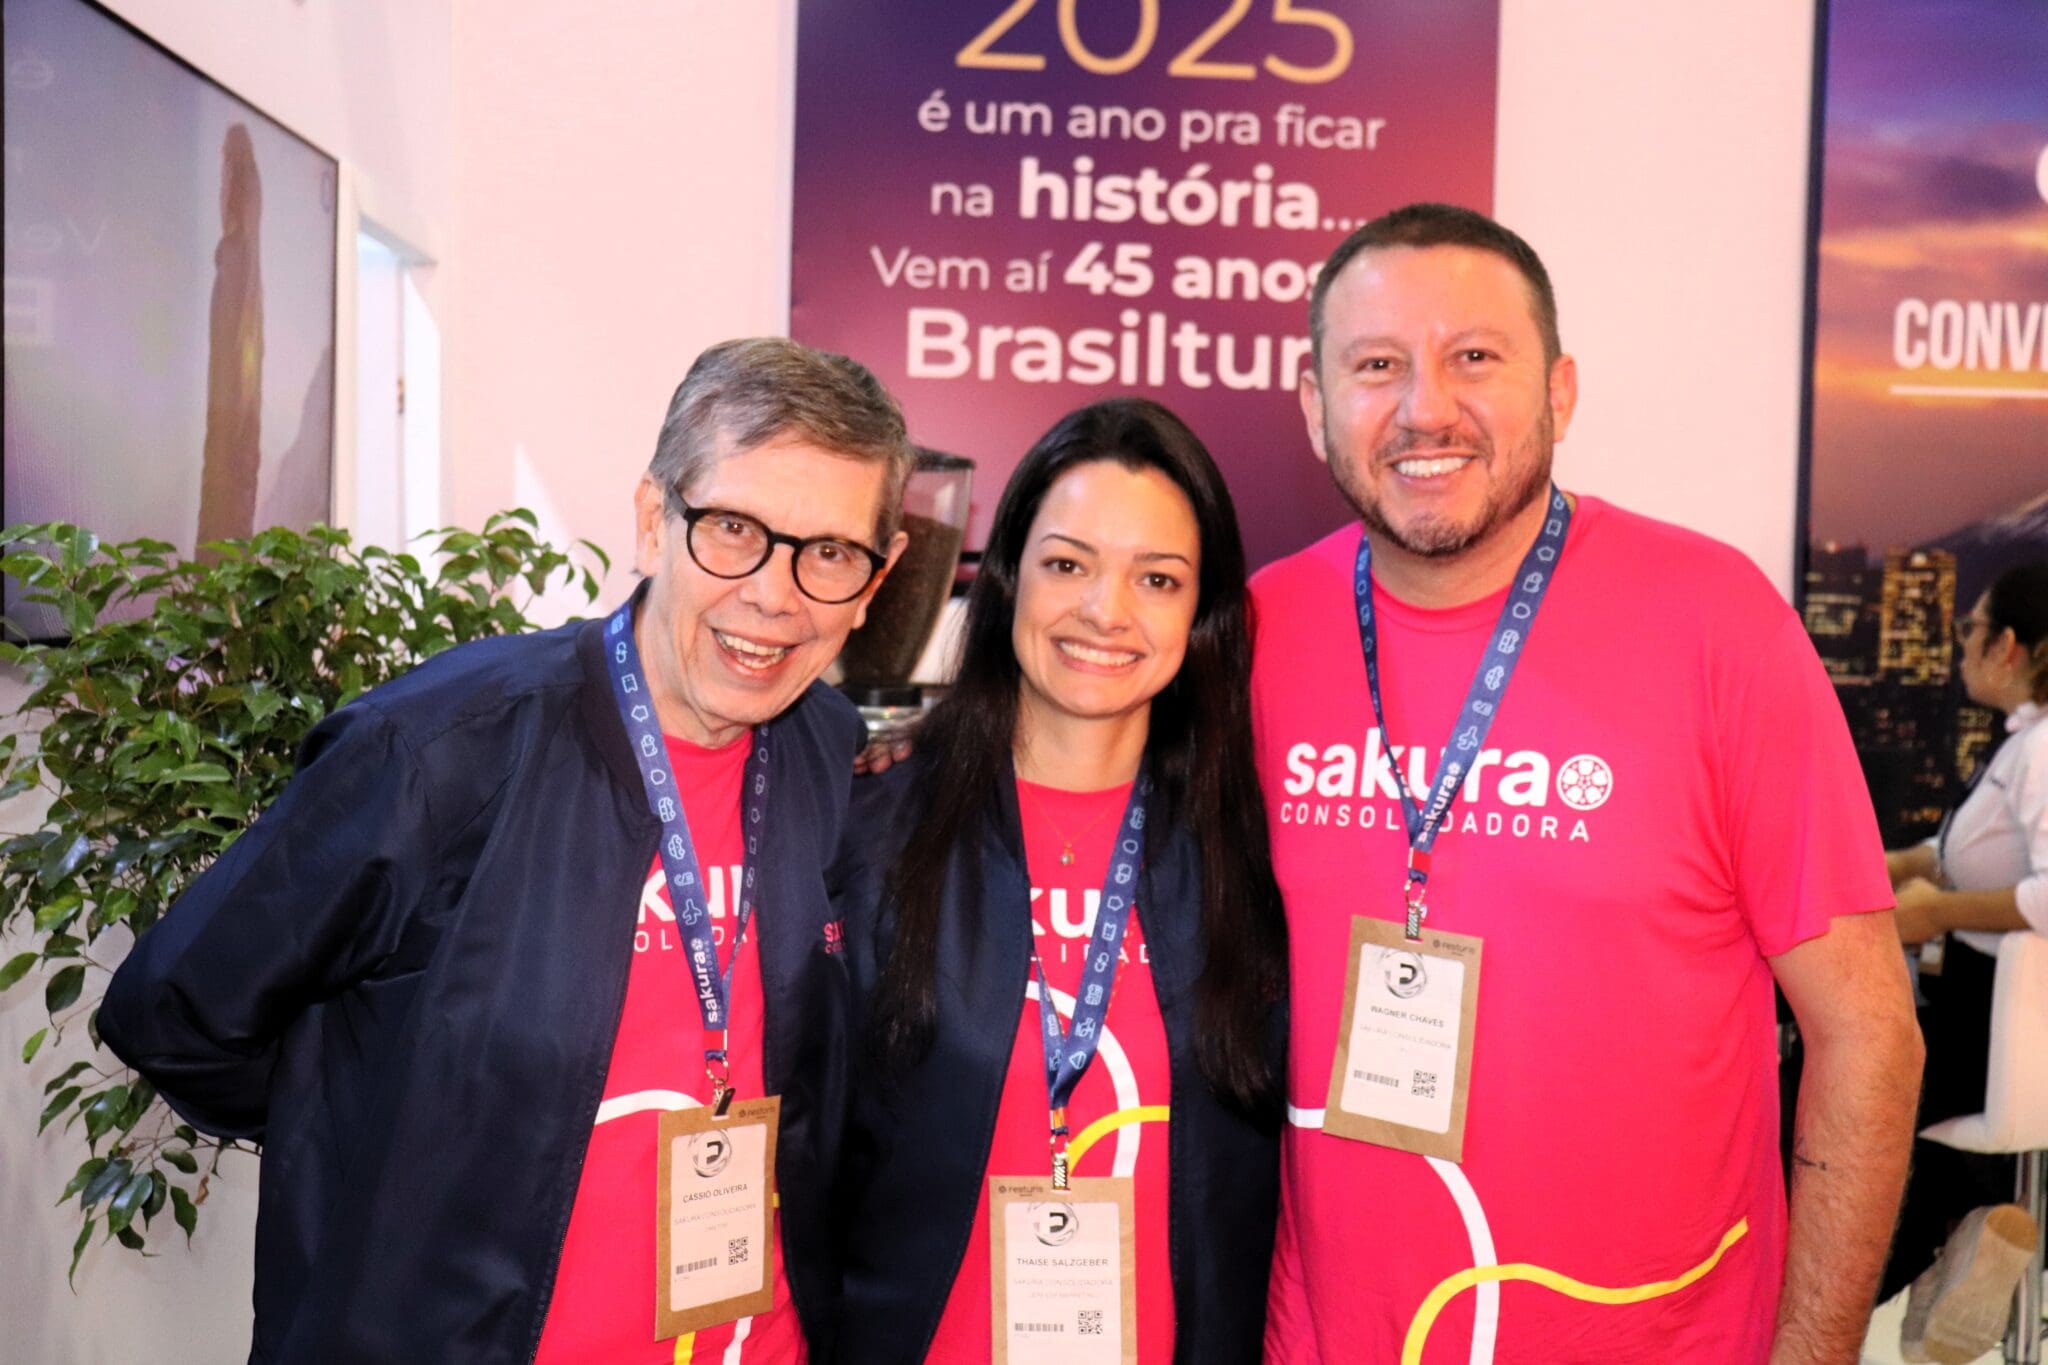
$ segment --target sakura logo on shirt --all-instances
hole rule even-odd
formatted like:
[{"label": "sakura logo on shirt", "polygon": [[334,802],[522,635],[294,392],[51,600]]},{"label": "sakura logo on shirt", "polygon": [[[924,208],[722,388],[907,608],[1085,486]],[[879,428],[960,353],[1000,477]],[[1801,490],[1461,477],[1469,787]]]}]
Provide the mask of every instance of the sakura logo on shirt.
[{"label": "sakura logo on shirt", "polygon": [[[1091,888],[1077,894],[1063,888],[1048,889],[1033,886],[1031,896],[1034,938],[1055,940],[1040,944],[1040,951],[1048,961],[1081,960],[1087,953],[1101,899],[1101,891]],[[1130,941],[1131,935],[1127,931],[1117,945],[1120,967],[1135,965],[1149,969],[1149,944],[1139,941],[1134,951]]]},{"label": "sakura logo on shirt", "polygon": [[1604,804],[1612,792],[1613,780],[1611,771],[1604,761],[1594,755],[1582,754],[1568,759],[1559,771],[1557,786],[1559,797],[1568,805],[1577,810],[1593,810]]},{"label": "sakura logo on shirt", "polygon": [[1405,823],[1396,764],[1411,793],[1433,790],[1436,762],[1443,762],[1451,773],[1455,801],[1445,819],[1445,832],[1590,844],[1597,827],[1585,817],[1608,803],[1617,781],[1611,765],[1597,754],[1578,753],[1558,763],[1542,750],[1487,748],[1472,752],[1479,739],[1471,727],[1455,737],[1448,757],[1420,746],[1387,745],[1378,726],[1368,729],[1364,743],[1301,741],[1285,747],[1278,797],[1272,805],[1281,826],[1403,830]]}]

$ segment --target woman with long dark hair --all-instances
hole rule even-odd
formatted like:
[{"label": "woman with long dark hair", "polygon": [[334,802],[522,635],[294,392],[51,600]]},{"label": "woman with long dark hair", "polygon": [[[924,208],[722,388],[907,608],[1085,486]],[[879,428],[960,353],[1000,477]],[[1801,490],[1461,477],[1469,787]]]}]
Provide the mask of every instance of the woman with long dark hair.
[{"label": "woman with long dark hair", "polygon": [[1070,413],[1028,452],[1003,493],[968,606],[959,669],[951,690],[920,724],[910,760],[856,785],[850,827],[868,840],[841,859],[839,894],[869,1068],[857,1077],[846,1150],[841,1358],[854,1361],[985,1360],[999,1341],[1013,1360],[1051,1349],[1063,1360],[1119,1359],[1120,1342],[1134,1338],[1140,1360],[1249,1361],[1259,1356],[1276,1208],[1285,1022],[1286,935],[1252,760],[1245,564],[1223,478],[1192,431],[1156,402],[1116,398]]}]

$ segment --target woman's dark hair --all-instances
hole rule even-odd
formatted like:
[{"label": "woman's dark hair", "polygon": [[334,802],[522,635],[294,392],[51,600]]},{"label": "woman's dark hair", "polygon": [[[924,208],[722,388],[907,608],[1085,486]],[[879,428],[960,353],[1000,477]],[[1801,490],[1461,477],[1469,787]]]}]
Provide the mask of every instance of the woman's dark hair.
[{"label": "woman's dark hair", "polygon": [[1188,497],[1201,536],[1198,602],[1181,670],[1152,703],[1145,755],[1163,828],[1184,826],[1193,834],[1202,872],[1201,926],[1206,958],[1196,987],[1194,1037],[1199,1067],[1216,1093],[1249,1109],[1272,1103],[1282,1087],[1268,1056],[1268,1022],[1286,984],[1286,929],[1269,855],[1264,805],[1254,769],[1249,687],[1251,644],[1243,552],[1233,506],[1221,474],[1195,434],[1164,406],[1141,398],[1101,401],[1065,416],[1026,453],[1001,496],[977,576],[968,595],[960,667],[950,690],[919,725],[915,743],[929,767],[922,813],[888,881],[897,910],[895,946],[878,982],[873,1042],[887,1062],[911,1062],[928,1049],[936,1022],[937,935],[947,867],[956,853],[966,855],[970,884],[977,882],[980,832],[1001,812],[1000,787],[1010,776],[1022,677],[1011,640],[1019,576],[1028,532],[1050,487],[1076,466],[1099,461],[1162,472]]},{"label": "woman's dark hair", "polygon": [[2030,684],[2033,701],[2048,704],[2048,561],[2035,561],[2012,568],[1998,578],[1986,594],[1986,610],[1991,626],[1983,647],[1989,648],[1989,636],[2011,629],[2018,643],[2030,653]]}]

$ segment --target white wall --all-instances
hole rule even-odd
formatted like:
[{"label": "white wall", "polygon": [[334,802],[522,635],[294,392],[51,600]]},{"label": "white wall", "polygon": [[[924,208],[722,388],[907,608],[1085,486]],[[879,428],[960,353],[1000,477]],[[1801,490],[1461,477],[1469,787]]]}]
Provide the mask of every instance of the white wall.
[{"label": "white wall", "polygon": [[1811,4],[1771,0],[1671,5],[1612,0],[1504,0],[1496,212],[1544,255],[1557,289],[1564,346],[1580,361],[1581,405],[1557,457],[1560,483],[1708,533],[1744,549],[1789,595],[1796,528],[1807,167],[1814,15]]},{"label": "white wall", "polygon": [[[630,492],[650,456],[670,395],[699,351],[730,336],[780,332],[787,327],[794,0],[613,0],[596,24],[577,6],[465,4],[459,11],[456,38],[457,250],[446,360],[450,516],[466,526],[516,502],[533,507],[551,536],[596,539],[618,560],[630,550]],[[606,601],[622,596],[630,579],[621,564]]]},{"label": "white wall", "polygon": [[[427,286],[445,344],[444,506],[463,524],[518,501],[536,507],[555,537],[592,537],[619,556],[628,546],[628,500],[675,382],[704,344],[786,327],[795,0],[616,0],[602,8],[447,0],[113,0],[113,8],[344,160],[365,213],[441,262]],[[1504,0],[1497,212],[1543,252],[1557,280],[1566,345],[1581,359],[1582,407],[1559,461],[1563,482],[1733,541],[1789,587],[1795,502],[1811,5],[1794,0],[1727,0],[1715,6],[1645,6],[1638,0]],[[250,1170],[236,1171],[193,1245],[147,1263],[103,1249],[88,1255],[74,1300],[62,1285],[68,1221],[46,1207],[70,1168],[32,1135],[38,1095],[4,1056],[39,1024],[39,1001],[21,992],[0,1007],[0,1217],[12,1251],[0,1291],[7,1357],[48,1362],[234,1359],[246,1349]]]}]

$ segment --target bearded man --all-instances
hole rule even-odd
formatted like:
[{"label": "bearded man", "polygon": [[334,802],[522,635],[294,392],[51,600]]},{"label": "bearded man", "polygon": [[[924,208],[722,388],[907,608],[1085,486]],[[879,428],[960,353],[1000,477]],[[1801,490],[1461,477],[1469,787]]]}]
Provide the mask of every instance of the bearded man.
[{"label": "bearded man", "polygon": [[[1525,241],[1479,213],[1425,203],[1368,222],[1333,252],[1312,293],[1313,364],[1299,391],[1311,442],[1360,520],[1259,574],[1254,688],[1260,764],[1294,956],[1289,1115],[1267,1358],[1292,1362],[1854,1362],[1904,1177],[1920,1052],[1876,826],[1840,709],[1796,615],[1752,564],[1728,546],[1553,486],[1550,465],[1577,401],[1576,363],[1561,351],[1548,272]],[[1773,983],[1790,1001],[1808,1048],[1789,1201],[1780,1164]]]}]

